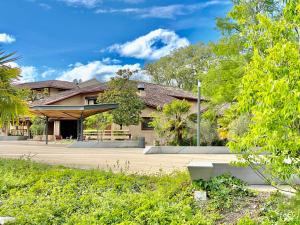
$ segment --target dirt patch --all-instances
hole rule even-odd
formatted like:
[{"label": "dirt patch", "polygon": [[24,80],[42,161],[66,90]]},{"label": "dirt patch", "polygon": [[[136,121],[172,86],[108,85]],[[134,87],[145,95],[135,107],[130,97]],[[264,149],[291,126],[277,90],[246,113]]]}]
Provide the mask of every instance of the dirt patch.
[{"label": "dirt patch", "polygon": [[236,224],[243,216],[248,215],[252,218],[257,218],[259,217],[261,205],[270,197],[270,193],[266,192],[262,192],[252,197],[245,197],[235,202],[234,206],[229,210],[221,212],[220,213],[222,217],[221,219],[217,221],[217,224]]}]

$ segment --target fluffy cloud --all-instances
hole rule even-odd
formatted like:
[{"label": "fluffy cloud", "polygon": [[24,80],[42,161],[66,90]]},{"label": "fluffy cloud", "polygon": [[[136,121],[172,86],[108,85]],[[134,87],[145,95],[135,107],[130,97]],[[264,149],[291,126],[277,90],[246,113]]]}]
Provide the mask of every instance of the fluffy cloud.
[{"label": "fluffy cloud", "polygon": [[11,43],[16,41],[16,39],[12,36],[8,34],[4,33],[0,33],[0,43]]},{"label": "fluffy cloud", "polygon": [[185,38],[181,38],[173,31],[168,30],[164,29],[158,29],[151,32],[132,41],[121,44],[114,44],[107,49],[111,52],[118,52],[121,56],[132,57],[140,59],[147,59],[154,60],[167,55],[172,51],[179,48],[189,46],[189,41]]},{"label": "fluffy cloud", "polygon": [[[97,7],[100,3],[104,2],[101,0],[58,0],[64,2],[70,6],[81,7],[92,8]],[[144,1],[142,0],[117,0],[126,3],[134,4],[139,3]]]},{"label": "fluffy cloud", "polygon": [[191,4],[177,4],[162,6],[156,6],[145,8],[134,8],[112,9],[100,9],[96,10],[96,13],[121,13],[130,14],[130,15],[134,14],[140,17],[141,18],[153,18],[170,19],[174,19],[178,16],[190,14],[198,10],[199,10],[215,5],[226,5],[231,4],[230,1],[226,0],[210,0],[212,1],[201,2],[203,3]]},{"label": "fluffy cloud", "polygon": [[123,69],[140,70],[140,64],[124,65],[110,65],[106,64],[102,61],[94,61],[87,64],[76,63],[73,68],[63,72],[57,79],[61,80],[72,81],[75,79],[80,79],[84,81],[89,79],[96,78],[99,80],[103,81],[107,81],[108,80],[115,75],[115,74],[119,69]]},{"label": "fluffy cloud", "polygon": [[19,65],[15,62],[10,62],[5,65],[7,65],[14,68],[20,68],[21,72],[19,80],[16,81],[16,83],[20,83],[31,82],[36,81],[36,79],[38,75],[37,68],[33,66],[21,66]]},{"label": "fluffy cloud", "polygon": [[90,8],[96,7],[98,4],[102,2],[102,0],[60,0],[66,3],[71,6],[81,6],[85,7]]}]

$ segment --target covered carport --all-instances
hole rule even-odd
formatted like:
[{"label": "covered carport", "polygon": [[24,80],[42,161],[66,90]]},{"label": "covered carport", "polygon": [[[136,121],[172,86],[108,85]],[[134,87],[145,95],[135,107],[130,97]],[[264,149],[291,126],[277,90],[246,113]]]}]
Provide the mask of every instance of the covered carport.
[{"label": "covered carport", "polygon": [[48,125],[49,119],[58,120],[77,120],[77,128],[76,132],[78,141],[83,141],[83,123],[84,119],[90,116],[107,111],[115,109],[118,107],[118,104],[111,103],[113,104],[105,104],[83,105],[47,105],[31,106],[30,111],[34,114],[40,116],[45,116],[45,121],[46,125],[45,132],[46,140],[46,144],[48,144]]}]

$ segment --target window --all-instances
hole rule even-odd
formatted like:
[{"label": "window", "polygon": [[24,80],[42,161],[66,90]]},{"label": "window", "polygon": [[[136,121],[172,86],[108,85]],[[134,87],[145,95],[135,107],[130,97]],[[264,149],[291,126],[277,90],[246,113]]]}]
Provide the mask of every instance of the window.
[{"label": "window", "polygon": [[86,104],[88,105],[92,105],[97,104],[97,97],[95,96],[91,97],[87,97],[85,98],[86,100]]},{"label": "window", "polygon": [[141,128],[143,130],[153,130],[154,128],[150,126],[150,125],[149,123],[153,121],[153,118],[151,117],[142,117]]}]

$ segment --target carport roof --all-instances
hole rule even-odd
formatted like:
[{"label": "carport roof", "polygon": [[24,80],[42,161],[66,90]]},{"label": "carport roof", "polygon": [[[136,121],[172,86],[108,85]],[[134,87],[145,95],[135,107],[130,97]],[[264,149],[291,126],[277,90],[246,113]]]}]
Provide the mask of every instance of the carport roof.
[{"label": "carport roof", "polygon": [[39,105],[30,107],[30,111],[34,114],[39,115],[46,116],[50,118],[57,119],[74,119],[85,118],[95,114],[101,113],[107,111],[118,108],[118,104],[110,103],[106,104],[102,104],[86,105]]}]

